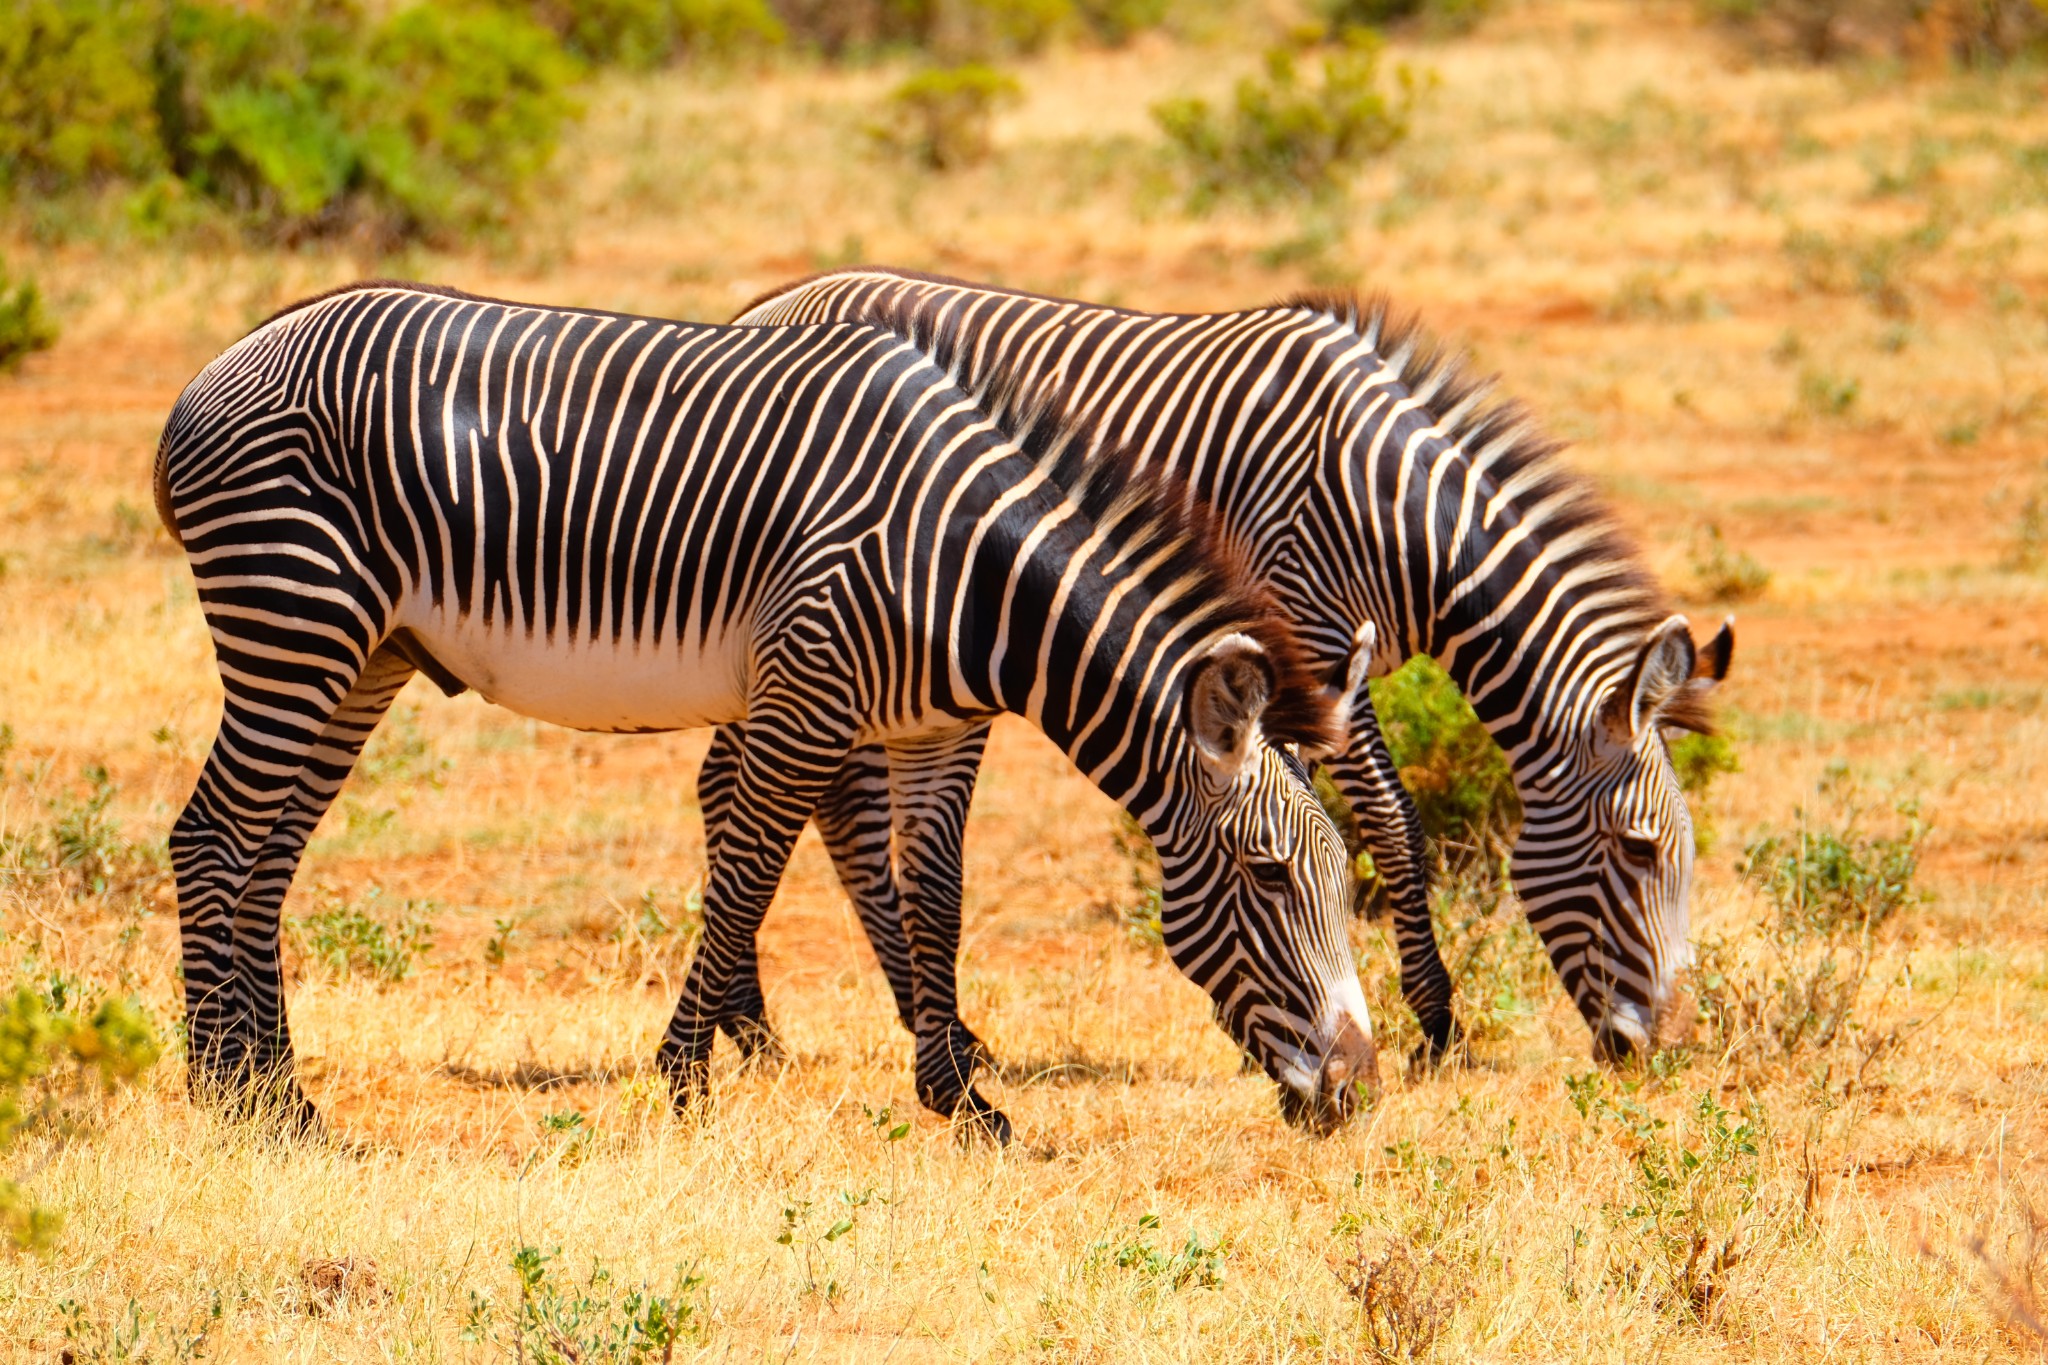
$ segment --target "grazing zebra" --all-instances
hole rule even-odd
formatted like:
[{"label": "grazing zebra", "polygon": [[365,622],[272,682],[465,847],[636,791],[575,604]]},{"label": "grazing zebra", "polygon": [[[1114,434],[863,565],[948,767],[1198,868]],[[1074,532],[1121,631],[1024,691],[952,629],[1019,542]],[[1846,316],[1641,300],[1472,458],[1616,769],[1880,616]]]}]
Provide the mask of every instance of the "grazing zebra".
[{"label": "grazing zebra", "polygon": [[[1734,642],[1729,621],[1702,651],[1660,594],[1601,502],[1554,458],[1556,445],[1384,302],[1308,294],[1258,311],[1157,316],[867,266],[802,280],[755,302],[737,322],[765,326],[865,318],[921,338],[950,338],[946,362],[970,388],[1002,374],[1014,392],[1059,382],[1108,439],[1178,473],[1214,510],[1323,667],[1337,667],[1362,621],[1376,632],[1375,675],[1424,653],[1441,662],[1508,756],[1525,814],[1511,869],[1523,905],[1606,1059],[1652,1046],[1676,1015],[1677,979],[1689,961],[1688,906],[1694,848],[1690,817],[1666,749],[1666,731],[1707,728],[1706,694],[1726,675]],[[1366,705],[1352,707],[1344,749],[1325,758],[1391,891],[1404,994],[1421,1023],[1425,1056],[1440,1055],[1456,1038],[1451,981],[1435,944],[1421,826]],[[889,873],[886,755],[858,749],[820,806],[820,828],[904,1010],[908,988]],[[768,1036],[753,956],[747,957],[729,999],[734,1027],[752,1042]],[[705,818],[725,809],[734,751],[721,734],[704,766]]]},{"label": "grazing zebra", "polygon": [[277,947],[280,905],[307,840],[395,695],[414,670],[527,715],[580,729],[632,733],[734,722],[735,771],[709,845],[706,927],[659,1054],[680,1106],[699,1092],[733,964],[752,941],[798,832],[854,746],[886,752],[916,1007],[918,1095],[1006,1137],[1009,1122],[972,1089],[967,1046],[954,1031],[960,817],[988,719],[1005,710],[1028,717],[1145,827],[1161,854],[1168,953],[1213,999],[1221,1022],[1281,1085],[1283,1108],[1306,1125],[1332,1126],[1377,1079],[1369,1023],[1346,937],[1343,844],[1285,744],[1331,741],[1330,704],[1292,637],[1169,475],[1079,457],[1082,437],[1027,457],[915,343],[870,325],[744,330],[507,303],[413,285],[370,282],[300,303],[255,329],[191,381],[168,418],[154,470],[159,512],[190,560],[226,694],[218,738],[173,833],[194,1094],[238,1106],[275,1100],[295,1123],[318,1122],[294,1080]]}]

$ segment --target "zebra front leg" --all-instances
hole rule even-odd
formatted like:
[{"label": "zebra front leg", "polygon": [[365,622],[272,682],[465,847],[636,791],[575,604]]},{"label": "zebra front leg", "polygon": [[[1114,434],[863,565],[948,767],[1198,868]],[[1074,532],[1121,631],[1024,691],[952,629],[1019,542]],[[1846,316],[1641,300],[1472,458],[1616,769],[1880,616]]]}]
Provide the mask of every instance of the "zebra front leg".
[{"label": "zebra front leg", "polygon": [[1431,913],[1429,863],[1420,816],[1402,784],[1369,703],[1353,709],[1350,752],[1326,761],[1333,780],[1351,807],[1379,874],[1386,881],[1393,913],[1403,995],[1416,1016],[1423,1037],[1414,1060],[1428,1066],[1447,1060],[1461,1037],[1452,1007],[1453,985],[1438,948]]},{"label": "zebra front leg", "polygon": [[307,843],[353,769],[361,750],[416,669],[388,646],[376,653],[306,758],[293,795],[266,840],[236,910],[232,928],[238,1013],[248,1020],[250,1085],[239,1111],[274,1113],[293,1132],[311,1132],[319,1130],[320,1118],[298,1084],[284,1001],[280,951],[281,908]]},{"label": "zebra front leg", "polygon": [[980,1057],[978,1042],[958,1014],[957,959],[961,931],[962,869],[961,851],[965,822],[988,733],[987,725],[979,725],[941,735],[892,743],[888,749],[893,830],[903,893],[901,910],[914,978],[917,1095],[923,1105],[1007,1144],[1012,1133],[1011,1121],[973,1088],[973,1075]]},{"label": "zebra front leg", "polygon": [[804,722],[756,715],[746,727],[724,815],[714,826],[707,821],[708,870],[705,894],[705,926],[656,1061],[671,1083],[672,1102],[680,1112],[706,1093],[711,1045],[729,1006],[728,997],[737,964],[748,954],[798,836],[851,743],[844,737],[818,737]]}]

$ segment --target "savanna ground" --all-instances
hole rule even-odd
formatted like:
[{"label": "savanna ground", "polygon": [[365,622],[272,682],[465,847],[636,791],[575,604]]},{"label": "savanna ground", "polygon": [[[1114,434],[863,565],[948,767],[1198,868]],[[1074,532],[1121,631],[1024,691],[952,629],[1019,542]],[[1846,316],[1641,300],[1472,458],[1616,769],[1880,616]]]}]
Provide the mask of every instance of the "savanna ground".
[{"label": "savanna ground", "polygon": [[[175,1052],[61,1149],[29,1143],[11,1158],[68,1220],[54,1251],[0,1260],[0,1352],[16,1358],[484,1359],[513,1354],[525,1247],[529,1302],[616,1327],[637,1284],[689,1307],[681,1353],[737,1358],[1642,1359],[2036,1359],[2048,1113],[2048,82],[2040,73],[1755,65],[1682,7],[1511,3],[1469,37],[1395,48],[1439,77],[1407,140],[1331,207],[1184,214],[1146,109],[1253,69],[1252,44],[1145,38],[1122,52],[1062,50],[1017,66],[1027,100],[1000,120],[992,162],[940,178],[876,155],[864,127],[899,70],[781,65],[600,84],[556,192],[511,246],[398,260],[19,231],[9,256],[40,275],[66,333],[0,388],[1,841],[70,829],[105,861],[106,889],[74,873],[0,883],[4,953],[15,965],[137,991],[164,1022],[176,1018],[174,895],[150,861],[210,742],[219,692],[186,569],[149,511],[148,466],[163,413],[197,367],[278,304],[361,273],[405,274],[511,296],[716,320],[783,278],[865,258],[1163,310],[1248,306],[1310,283],[1386,287],[1503,374],[1604,486],[1698,626],[1721,615],[1706,526],[1773,575],[1741,614],[1724,715],[1743,769],[1714,785],[1694,921],[1745,991],[1799,978],[1762,935],[1772,910],[1735,872],[1745,842],[1797,819],[1892,832],[1910,798],[1930,825],[1912,901],[1868,939],[1868,973],[1833,1039],[1775,1051],[1708,1028],[1699,1047],[1594,1083],[1586,1032],[1513,913],[1477,884],[1453,899],[1471,1064],[1412,1076],[1389,1047],[1378,1108],[1326,1141],[1291,1131],[1190,987],[1127,924],[1139,894],[1109,806],[1025,726],[999,726],[970,827],[964,1008],[1003,1062],[987,1089],[1018,1123],[1013,1148],[964,1147],[912,1098],[909,1045],[814,835],[801,844],[765,930],[765,981],[789,1063],[742,1071],[721,1043],[711,1123],[675,1123],[648,1063],[675,996],[703,854],[692,783],[705,736],[618,738],[563,733],[415,683],[313,845],[297,887],[292,1017],[304,1080],[334,1129],[329,1145],[266,1144],[189,1109]],[[395,982],[325,960],[353,911],[431,939]],[[1362,921],[1356,939],[1385,1040],[1406,1039],[1386,935]]]}]

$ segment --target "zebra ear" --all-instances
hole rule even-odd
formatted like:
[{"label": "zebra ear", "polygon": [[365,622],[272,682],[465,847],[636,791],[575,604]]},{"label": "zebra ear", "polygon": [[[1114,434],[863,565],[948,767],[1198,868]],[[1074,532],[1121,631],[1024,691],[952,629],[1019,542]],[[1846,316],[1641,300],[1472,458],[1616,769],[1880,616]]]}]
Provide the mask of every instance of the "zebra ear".
[{"label": "zebra ear", "polygon": [[1206,767],[1226,781],[1234,778],[1248,757],[1258,723],[1273,693],[1276,674],[1262,647],[1247,635],[1232,633],[1215,642],[1195,664],[1187,689],[1188,720],[1197,751]]},{"label": "zebra ear", "polygon": [[1684,690],[1695,675],[1698,659],[1686,617],[1674,614],[1652,630],[1638,655],[1628,679],[1609,698],[1601,714],[1610,740],[1624,746],[1631,745],[1647,724],[1681,723],[1670,716],[1691,710]]},{"label": "zebra ear", "polygon": [[1335,677],[1324,693],[1332,705],[1338,738],[1331,747],[1304,747],[1298,756],[1311,767],[1324,758],[1348,751],[1353,731],[1353,717],[1359,704],[1370,705],[1369,701],[1362,700],[1376,652],[1377,634],[1375,625],[1369,620],[1358,627],[1341,673],[1341,681]]}]

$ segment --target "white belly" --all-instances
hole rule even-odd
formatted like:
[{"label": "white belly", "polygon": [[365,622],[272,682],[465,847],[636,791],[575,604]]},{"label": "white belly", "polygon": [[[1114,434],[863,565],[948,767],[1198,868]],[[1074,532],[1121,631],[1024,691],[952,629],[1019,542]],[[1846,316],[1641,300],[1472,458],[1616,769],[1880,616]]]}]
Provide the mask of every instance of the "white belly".
[{"label": "white belly", "polygon": [[487,700],[532,718],[580,730],[614,732],[685,729],[745,718],[747,640],[737,632],[699,644],[666,639],[658,645],[642,646],[630,641],[549,639],[475,618],[453,618],[435,610],[403,623],[440,664]]}]

